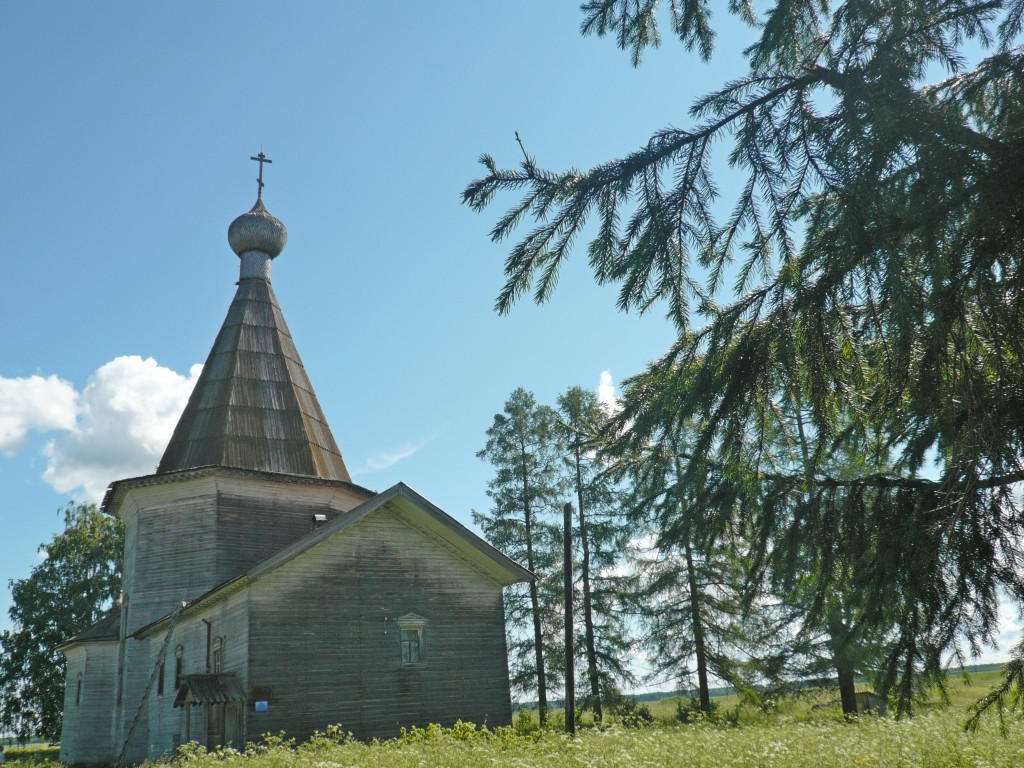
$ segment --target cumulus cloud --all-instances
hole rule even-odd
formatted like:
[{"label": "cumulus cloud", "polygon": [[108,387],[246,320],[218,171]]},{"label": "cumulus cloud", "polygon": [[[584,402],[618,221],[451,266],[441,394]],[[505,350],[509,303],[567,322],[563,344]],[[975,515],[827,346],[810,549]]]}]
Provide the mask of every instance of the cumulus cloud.
[{"label": "cumulus cloud", "polygon": [[597,392],[597,396],[598,400],[607,411],[612,414],[616,413],[621,409],[621,405],[616,394],[616,389],[610,368],[601,372]]},{"label": "cumulus cloud", "polygon": [[59,425],[60,432],[49,441],[44,450],[49,462],[43,476],[44,481],[60,493],[75,492],[92,501],[99,500],[112,480],[152,473],[170,437],[197,379],[202,367],[195,364],[187,376],[158,365],[154,359],[123,355],[100,367],[90,378],[77,400],[77,410],[73,423]]},{"label": "cumulus cloud", "polygon": [[14,455],[23,444],[29,431],[69,430],[75,427],[78,394],[70,383],[52,375],[46,378],[35,375],[27,378],[0,378],[0,453]]},{"label": "cumulus cloud", "polygon": [[999,608],[999,631],[996,640],[995,647],[985,649],[977,660],[978,663],[1002,663],[1008,658],[1012,650],[1021,640],[1024,635],[1024,618],[1011,597],[1001,590],[998,596]]}]

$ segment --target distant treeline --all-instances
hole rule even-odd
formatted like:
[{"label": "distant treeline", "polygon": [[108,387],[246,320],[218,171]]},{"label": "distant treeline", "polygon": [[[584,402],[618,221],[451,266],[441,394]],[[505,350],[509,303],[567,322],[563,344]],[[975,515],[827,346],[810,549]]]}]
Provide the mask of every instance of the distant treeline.
[{"label": "distant treeline", "polygon": [[[653,702],[671,698],[693,699],[697,697],[699,691],[694,688],[689,689],[668,690],[623,694],[637,703]],[[989,663],[968,666],[949,670],[952,674],[960,674],[964,672],[971,674],[1002,671],[1005,664],[997,663]],[[835,687],[836,681],[832,679],[817,678],[800,681],[794,684],[794,688]],[[717,698],[739,694],[737,689],[731,686],[710,687],[709,693],[712,698]],[[532,710],[537,710],[537,701],[518,702],[515,706],[515,711]],[[564,708],[564,699],[554,699],[548,703],[555,708]],[[866,678],[858,682],[869,682]]]}]

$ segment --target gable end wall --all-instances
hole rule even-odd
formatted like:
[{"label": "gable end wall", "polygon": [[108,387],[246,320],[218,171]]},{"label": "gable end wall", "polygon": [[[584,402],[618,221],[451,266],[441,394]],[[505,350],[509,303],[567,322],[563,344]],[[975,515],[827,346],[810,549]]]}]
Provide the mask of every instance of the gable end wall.
[{"label": "gable end wall", "polygon": [[[248,739],[282,731],[301,740],[333,723],[361,738],[396,736],[402,726],[450,725],[460,719],[490,726],[510,724],[511,714],[501,586],[461,560],[438,541],[409,526],[386,507],[286,563],[250,587],[251,616],[249,686],[269,687],[273,693],[267,713],[247,713]],[[402,665],[397,618],[411,613],[426,618],[426,664]]]}]

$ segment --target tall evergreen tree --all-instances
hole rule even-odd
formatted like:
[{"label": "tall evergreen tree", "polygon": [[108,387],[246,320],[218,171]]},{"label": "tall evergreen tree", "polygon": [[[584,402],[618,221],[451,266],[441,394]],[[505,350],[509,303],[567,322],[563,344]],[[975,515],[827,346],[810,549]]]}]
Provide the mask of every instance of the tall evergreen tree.
[{"label": "tall evergreen tree", "polygon": [[[497,308],[504,313],[525,290],[543,302],[553,291],[560,267],[593,214],[597,220],[587,252],[598,282],[620,284],[619,307],[641,311],[663,305],[679,331],[678,342],[654,367],[653,385],[676,392],[677,398],[641,397],[626,405],[624,419],[701,424],[694,453],[743,471],[766,485],[765,498],[807,490],[797,514],[772,518],[771,503],[754,510],[761,552],[787,521],[785,540],[815,562],[817,599],[823,602],[840,572],[825,567],[836,550],[856,561],[857,593],[868,611],[890,610],[896,630],[884,674],[898,684],[898,709],[908,712],[916,671],[934,672],[936,654],[972,651],[996,633],[999,588],[1024,602],[1024,577],[1019,568],[1024,521],[1014,489],[1024,478],[1024,195],[1024,53],[1024,4],[1017,0],[910,0],[797,0],[759,8],[740,2],[727,7],[755,29],[756,41],[744,51],[749,72],[692,105],[693,127],[658,131],[636,152],[585,171],[546,172],[529,156],[518,170],[504,170],[484,155],[485,176],[466,187],[464,201],[481,210],[501,191],[526,192],[492,230],[495,240],[507,238],[530,216],[537,225],[512,247]],[[834,446],[850,433],[874,433],[893,459],[890,471],[836,476],[820,463],[809,473],[771,465],[757,447],[765,444],[770,403],[784,401],[795,386],[801,394],[807,429],[822,446]],[[663,17],[657,0],[589,0],[583,4],[583,33],[614,36],[638,66],[645,48],[660,44],[660,22],[705,60],[715,51],[709,6],[697,0],[668,3]],[[733,143],[729,161],[745,178],[726,216],[719,220],[710,157],[726,141]],[[734,294],[721,302],[722,284],[734,276]]]},{"label": "tall evergreen tree", "polygon": [[0,635],[0,728],[24,739],[35,735],[55,742],[60,737],[64,699],[65,660],[57,647],[98,620],[112,605],[120,592],[123,543],[123,531],[119,521],[99,512],[94,505],[70,503],[63,511],[65,529],[39,548],[45,558],[27,578],[11,581],[13,604],[8,612],[15,628]]},{"label": "tall evergreen tree", "polygon": [[746,559],[742,543],[733,528],[736,517],[715,507],[735,504],[735,497],[719,498],[706,486],[693,485],[683,464],[700,459],[688,455],[680,435],[674,435],[666,442],[636,445],[630,453],[620,456],[618,471],[627,473],[632,481],[628,512],[634,525],[634,535],[643,534],[644,547],[640,547],[634,560],[640,583],[634,595],[654,678],[690,682],[695,673],[700,711],[711,712],[710,675],[742,689],[754,691],[756,659],[766,638],[752,632],[756,624],[745,617]]},{"label": "tall evergreen tree", "polygon": [[[509,629],[510,672],[513,686],[522,691],[537,690],[540,724],[546,723],[552,673],[545,662],[549,649],[561,647],[557,640],[560,624],[557,609],[562,591],[559,573],[560,539],[552,517],[560,502],[560,482],[554,410],[538,405],[533,395],[519,387],[511,395],[488,429],[486,445],[477,455],[491,464],[495,471],[487,492],[493,503],[488,514],[473,513],[474,521],[493,544],[526,566],[537,578],[529,584],[512,586],[506,593],[506,624]],[[530,632],[522,632],[524,623],[530,626]]]},{"label": "tall evergreen tree", "polygon": [[609,417],[593,392],[580,387],[572,387],[558,397],[558,428],[567,486],[575,502],[577,520],[574,538],[579,560],[578,578],[583,628],[583,640],[575,645],[583,652],[590,703],[598,724],[603,720],[602,702],[613,686],[615,690],[634,679],[626,660],[633,643],[621,599],[631,580],[623,568],[629,533],[624,514],[622,493],[608,471],[608,464],[598,454]]}]

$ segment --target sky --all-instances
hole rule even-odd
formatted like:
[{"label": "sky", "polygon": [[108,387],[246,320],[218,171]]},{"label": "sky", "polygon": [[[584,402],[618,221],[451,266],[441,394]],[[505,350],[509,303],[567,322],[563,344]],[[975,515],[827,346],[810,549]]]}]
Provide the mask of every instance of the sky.
[{"label": "sky", "polygon": [[[60,509],[70,500],[98,502],[110,481],[153,472],[225,315],[238,279],[238,260],[226,243],[227,225],[255,201],[257,164],[248,159],[262,149],[274,162],[265,168],[264,202],[288,228],[288,245],[273,265],[273,288],[354,482],[380,491],[402,480],[465,524],[488,507],[489,466],[476,457],[491,421],[515,387],[526,387],[544,404],[575,384],[610,394],[668,348],[675,334],[658,309],[642,317],[615,310],[616,288],[595,286],[582,249],[569,262],[552,301],[540,307],[522,300],[507,317],[493,312],[509,243],[492,244],[488,231],[515,197],[500,198],[481,215],[461,204],[461,190],[484,172],[477,159],[485,151],[507,168],[522,160],[515,132],[543,168],[588,167],[641,146],[655,129],[688,124],[687,107],[697,96],[744,71],[741,49],[750,34],[723,16],[716,56],[707,65],[669,40],[636,68],[612,40],[580,36],[578,3],[546,0],[398,2],[36,3],[13,0],[0,8],[0,98],[0,219],[4,250],[0,288],[0,581],[25,577],[39,560],[38,547],[61,529]],[[0,588],[0,629],[8,625],[9,593]]]}]

